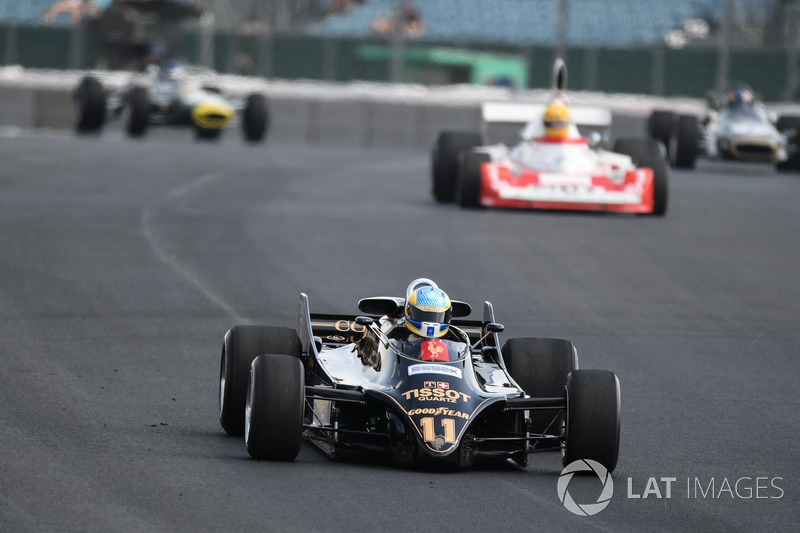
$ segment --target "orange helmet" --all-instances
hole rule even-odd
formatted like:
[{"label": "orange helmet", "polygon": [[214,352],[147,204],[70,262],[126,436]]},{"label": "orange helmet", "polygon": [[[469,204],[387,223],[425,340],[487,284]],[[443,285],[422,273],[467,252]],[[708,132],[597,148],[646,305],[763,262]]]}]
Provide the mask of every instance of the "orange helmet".
[{"label": "orange helmet", "polygon": [[568,135],[569,128],[571,120],[569,109],[565,103],[561,101],[554,101],[548,105],[545,111],[543,121],[546,137],[559,139],[564,138]]}]

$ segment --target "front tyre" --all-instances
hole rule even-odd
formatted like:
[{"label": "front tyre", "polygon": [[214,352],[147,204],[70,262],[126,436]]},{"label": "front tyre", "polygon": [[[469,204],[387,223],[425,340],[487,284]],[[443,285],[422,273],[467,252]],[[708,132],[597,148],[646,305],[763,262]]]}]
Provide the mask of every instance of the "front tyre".
[{"label": "front tyre", "polygon": [[677,133],[675,147],[675,167],[685,169],[691,169],[695,167],[698,152],[699,142],[699,129],[697,116],[692,115],[680,115],[677,120]]},{"label": "front tyre", "polygon": [[243,131],[245,138],[248,142],[255,143],[262,142],[265,138],[268,130],[269,120],[267,100],[265,96],[255,92],[247,97],[242,120]]},{"label": "front tyre", "polygon": [[251,363],[258,355],[266,353],[281,353],[299,358],[301,351],[300,339],[294,329],[282,327],[239,325],[232,328],[226,333],[222,348],[219,383],[219,416],[220,424],[227,434],[237,436],[244,435],[245,419],[245,408]]},{"label": "front tyre", "polygon": [[127,95],[128,118],[126,126],[126,131],[129,137],[140,138],[145,135],[149,124],[149,112],[150,104],[149,93],[145,87],[137,86],[133,86],[129,91]]},{"label": "front tyre", "polygon": [[653,216],[663,217],[667,211],[669,195],[669,166],[666,159],[663,145],[654,139],[621,138],[617,140],[614,146],[614,152],[629,155],[635,166],[649,168],[653,171]]},{"label": "front tyre", "polygon": [[456,188],[456,203],[462,207],[471,208],[476,208],[481,207],[482,165],[490,161],[490,155],[483,153],[469,151],[464,153],[460,163]]},{"label": "front tyre", "polygon": [[566,430],[565,441],[562,451],[562,461],[564,467],[577,460],[594,460],[603,465],[610,473],[615,469],[618,460],[620,433],[620,388],[618,379],[613,372],[602,370],[575,370],[568,376],[566,389],[567,399]]},{"label": "front tyre", "polygon": [[787,157],[786,161],[780,161],[776,162],[776,169],[781,172],[794,171],[800,171],[800,117],[788,115],[786,116],[780,116],[776,124],[776,129],[787,137]]},{"label": "front tyre", "polygon": [[672,152],[672,140],[675,129],[676,116],[672,111],[656,110],[651,113],[648,122],[648,136],[662,143],[667,152],[667,158],[671,160]]},{"label": "front tyre", "polygon": [[459,168],[459,159],[463,151],[482,145],[481,134],[470,132],[445,131],[440,133],[432,150],[431,157],[432,192],[434,199],[440,203],[449,203],[454,201],[456,197],[456,185]]},{"label": "front tyre", "polygon": [[292,461],[300,451],[303,423],[305,387],[303,365],[297,357],[280,354],[260,355],[252,362],[247,396],[245,420],[245,440],[248,453],[252,458],[261,460]]},{"label": "front tyre", "polygon": [[104,90],[100,81],[96,78],[92,76],[85,76],[81,81],[75,91],[74,98],[74,127],[77,134],[84,134],[99,133],[102,129],[104,125],[106,117],[106,99]]}]

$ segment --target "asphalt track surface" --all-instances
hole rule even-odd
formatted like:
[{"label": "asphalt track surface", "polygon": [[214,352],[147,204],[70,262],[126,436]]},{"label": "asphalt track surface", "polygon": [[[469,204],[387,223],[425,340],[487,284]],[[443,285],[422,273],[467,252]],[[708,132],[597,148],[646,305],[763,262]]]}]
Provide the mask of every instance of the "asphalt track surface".
[{"label": "asphalt track surface", "polygon": [[[178,132],[132,143],[112,134],[101,139],[28,134],[0,139],[0,362],[0,528],[4,531],[503,531],[569,530],[606,531],[796,531],[800,498],[800,390],[797,381],[800,371],[800,176],[779,174],[766,166],[702,163],[696,172],[673,172],[667,218],[541,212],[469,211],[433,203],[425,154],[282,146],[247,147],[232,135],[219,145],[201,144]],[[582,367],[614,370],[622,387],[622,441],[612,501],[602,513],[587,517],[574,516],[560,503],[556,488],[562,465],[556,453],[533,455],[525,471],[495,466],[457,473],[404,468],[378,461],[331,462],[306,442],[294,463],[251,461],[241,439],[225,436],[216,417],[219,355],[223,333],[237,322],[295,326],[299,292],[308,292],[313,311],[354,313],[360,296],[401,295],[408,281],[419,276],[433,277],[451,296],[477,307],[490,299],[509,336],[567,337],[577,345]],[[579,503],[594,503],[601,491],[596,476],[571,480],[569,492]]]}]

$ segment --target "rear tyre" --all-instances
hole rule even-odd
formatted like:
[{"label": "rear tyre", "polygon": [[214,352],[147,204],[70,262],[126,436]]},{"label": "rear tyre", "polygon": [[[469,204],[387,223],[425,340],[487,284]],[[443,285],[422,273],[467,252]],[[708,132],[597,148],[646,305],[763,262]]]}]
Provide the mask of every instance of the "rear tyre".
[{"label": "rear tyre", "polygon": [[668,159],[671,159],[671,147],[673,134],[675,130],[675,124],[676,118],[674,113],[670,111],[656,110],[651,113],[648,122],[648,134],[651,138],[661,142],[666,150]]},{"label": "rear tyre", "polygon": [[260,354],[269,353],[281,353],[299,358],[301,351],[300,339],[294,329],[281,327],[239,325],[232,328],[225,335],[221,356],[219,390],[219,414],[220,424],[227,434],[238,436],[244,435],[245,417],[245,409],[251,362]]},{"label": "rear tyre", "polygon": [[776,126],[777,130],[786,135],[788,140],[787,147],[787,160],[782,162],[776,162],[776,170],[783,172],[800,171],[800,117],[796,116],[779,116]]},{"label": "rear tyre", "polygon": [[669,167],[665,158],[665,153],[663,145],[654,139],[635,139],[623,138],[616,141],[613,152],[629,155],[636,166],[641,167],[651,168],[653,172],[653,216],[664,216],[667,210],[669,195]]},{"label": "rear tyre", "polygon": [[483,163],[489,162],[490,158],[488,154],[469,151],[464,153],[459,165],[458,174],[458,179],[456,183],[456,203],[462,207],[471,208],[476,208],[481,207],[481,191],[482,175],[481,170]]},{"label": "rear tyre", "polygon": [[698,119],[693,115],[679,115],[677,122],[677,132],[674,163],[677,168],[691,169],[695,167],[699,144],[699,132]]},{"label": "rear tyre", "polygon": [[434,199],[440,203],[449,203],[454,201],[456,196],[456,184],[459,168],[459,159],[462,152],[481,145],[482,141],[480,134],[471,132],[461,132],[445,131],[440,133],[432,149],[431,158],[432,192]]},{"label": "rear tyre", "polygon": [[615,469],[618,460],[620,428],[620,392],[619,381],[613,372],[601,370],[575,370],[568,376],[566,389],[567,395],[567,407],[565,443],[561,453],[564,467],[577,460],[594,460],[603,465],[610,473]]},{"label": "rear tyre", "polygon": [[261,94],[255,93],[247,97],[242,119],[243,130],[245,138],[248,142],[255,143],[262,142],[265,138],[267,133],[269,122],[267,100],[265,96]]},{"label": "rear tyre", "polygon": [[129,91],[127,95],[128,118],[126,126],[126,131],[129,137],[139,138],[145,136],[149,123],[149,112],[150,102],[148,92],[146,88],[139,86],[134,86]]},{"label": "rear tyre", "polygon": [[74,126],[76,133],[83,134],[99,133],[102,129],[104,125],[106,116],[106,99],[104,90],[101,83],[97,78],[90,76],[85,76],[81,81],[75,91],[74,96]]},{"label": "rear tyre", "polygon": [[[504,363],[509,373],[516,383],[531,397],[566,397],[565,389],[568,375],[578,368],[578,360],[577,351],[570,341],[561,339],[541,338],[513,338],[506,341],[501,350]],[[565,415],[545,410],[534,410],[530,412],[531,432],[536,433],[561,436],[565,422]],[[559,448],[560,442],[551,443],[537,443],[534,448]]]},{"label": "rear tyre", "polygon": [[260,460],[292,461],[300,451],[303,423],[305,388],[303,366],[298,357],[281,354],[258,355],[252,362],[246,404],[245,427],[245,439],[247,451],[252,458]]}]

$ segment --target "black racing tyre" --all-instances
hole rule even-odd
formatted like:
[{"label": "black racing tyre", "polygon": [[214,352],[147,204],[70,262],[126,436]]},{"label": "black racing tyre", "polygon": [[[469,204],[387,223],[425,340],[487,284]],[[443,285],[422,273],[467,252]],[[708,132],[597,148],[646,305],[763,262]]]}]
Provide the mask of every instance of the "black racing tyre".
[{"label": "black racing tyre", "polygon": [[627,155],[631,157],[635,165],[641,166],[640,161],[657,158],[666,159],[666,152],[664,146],[654,139],[640,138],[618,138],[613,147],[613,152]]},{"label": "black racing tyre", "polygon": [[669,167],[663,158],[656,158],[649,160],[642,160],[641,166],[651,168],[653,172],[653,210],[652,215],[663,217],[667,212],[669,196]]},{"label": "black racing tyre", "polygon": [[129,136],[137,138],[145,136],[149,123],[149,112],[150,104],[149,93],[145,87],[137,86],[133,86],[129,91],[127,95],[127,106],[128,118],[126,126],[126,131]]},{"label": "black racing tyre", "polygon": [[456,203],[462,207],[471,208],[476,208],[481,207],[480,199],[482,178],[481,173],[482,164],[490,161],[490,155],[483,153],[468,151],[463,153],[459,163],[458,174],[458,178],[456,182]]},{"label": "black racing tyre", "polygon": [[648,136],[653,139],[660,141],[664,146],[668,155],[668,159],[671,158],[671,147],[673,135],[675,131],[675,126],[676,118],[674,113],[670,111],[660,110],[656,110],[651,113],[648,122]]},{"label": "black racing tyre", "polygon": [[195,126],[194,130],[195,132],[195,139],[203,141],[214,141],[218,140],[221,136],[222,132],[222,128],[202,128]]},{"label": "black racing tyre", "polygon": [[562,461],[564,467],[577,460],[593,460],[599,462],[610,472],[614,471],[618,460],[620,436],[620,388],[618,379],[613,372],[602,370],[574,370],[567,379],[567,407],[565,445],[562,449]]},{"label": "black racing tyre", "polygon": [[77,133],[82,134],[99,133],[102,129],[104,125],[106,117],[106,95],[101,83],[98,79],[92,76],[87,76],[82,78],[74,94],[74,128]]},{"label": "black racing tyre", "polygon": [[787,136],[788,145],[787,147],[788,157],[786,161],[780,162],[776,162],[776,169],[783,172],[788,171],[800,171],[800,116],[785,115],[779,117],[776,125],[776,129]]},{"label": "black racing tyre", "polygon": [[697,116],[692,115],[679,115],[677,121],[677,132],[675,146],[675,151],[674,164],[676,168],[691,169],[695,167],[699,146],[699,129]]},{"label": "black racing tyre", "polygon": [[665,158],[664,146],[654,139],[621,138],[616,141],[613,152],[629,155],[637,167],[652,168],[654,181],[653,186],[653,216],[664,216],[667,210],[669,195],[669,166]]},{"label": "black racing tyre", "polygon": [[[578,368],[577,350],[569,340],[546,338],[511,338],[504,343],[501,350],[503,361],[509,373],[516,383],[531,397],[565,397],[567,375]],[[554,411],[540,410],[532,410],[529,415],[531,420],[531,432],[541,434],[560,435],[565,422],[565,416]],[[535,448],[544,448],[549,446],[538,443]],[[553,442],[552,447],[559,447],[560,443]]]},{"label": "black racing tyre", "polygon": [[265,354],[257,357],[252,361],[246,404],[245,439],[247,451],[252,458],[262,460],[292,461],[300,451],[302,434],[305,393],[304,372],[302,363],[297,357],[281,354]]},{"label": "black racing tyre", "polygon": [[454,201],[456,196],[456,184],[459,168],[459,160],[462,152],[481,145],[482,139],[480,133],[468,132],[445,131],[440,133],[432,149],[431,158],[432,193],[435,200],[440,203],[449,203]]},{"label": "black racing tyre", "polygon": [[239,325],[232,328],[225,334],[221,356],[219,390],[219,414],[220,424],[227,434],[239,436],[244,435],[246,398],[251,363],[257,355],[268,353],[280,353],[300,358],[301,346],[297,333],[294,329],[282,327]]},{"label": "black racing tyre", "polygon": [[265,139],[269,124],[269,120],[267,100],[265,96],[255,92],[247,97],[243,113],[242,121],[243,131],[245,138],[248,142],[255,143],[261,142]]}]

